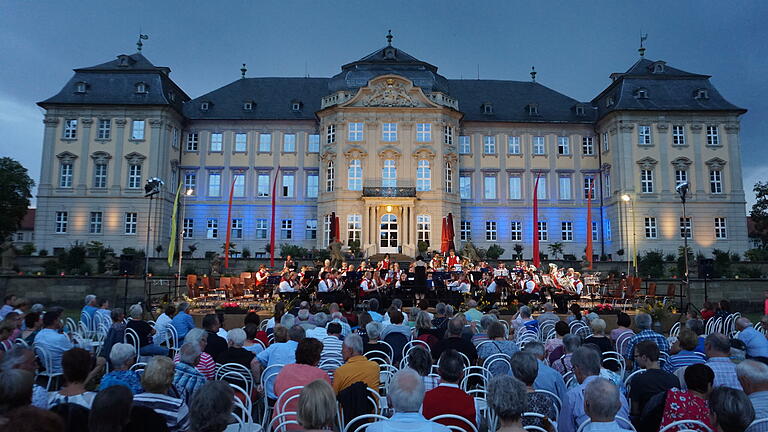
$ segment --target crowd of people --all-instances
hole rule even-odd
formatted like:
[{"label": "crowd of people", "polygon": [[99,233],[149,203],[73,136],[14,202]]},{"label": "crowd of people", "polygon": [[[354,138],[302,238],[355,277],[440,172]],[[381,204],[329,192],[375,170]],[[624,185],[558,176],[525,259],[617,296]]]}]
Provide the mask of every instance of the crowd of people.
[{"label": "crowd of people", "polygon": [[[86,297],[78,330],[65,325],[62,308],[27,306],[9,296],[0,310],[0,329],[10,325],[0,359],[0,429],[24,431],[224,431],[246,409],[264,425],[288,420],[287,430],[337,430],[344,426],[337,413],[341,412],[347,424],[361,414],[387,414],[366,427],[372,432],[409,430],[447,432],[449,427],[466,430],[516,432],[530,426],[558,432],[595,431],[657,431],[680,420],[695,421],[685,429],[731,432],[765,430],[753,421],[768,420],[768,339],[745,317],[732,316],[734,332],[724,327],[708,333],[706,322],[692,312],[673,334],[657,333],[648,314],[616,314],[616,327],[609,331],[605,316],[584,313],[575,302],[565,317],[554,313],[555,306],[546,302],[537,312],[524,305],[507,321],[495,310],[483,310],[471,299],[458,310],[442,301],[432,309],[422,302],[408,309],[396,297],[386,309],[373,297],[356,310],[335,304],[320,305],[308,302],[278,303],[268,320],[251,311],[228,331],[220,315],[205,314],[197,327],[186,302],[167,306],[156,320],[150,321],[141,304],[129,307],[127,320],[123,311],[93,296]],[[87,335],[107,331],[96,345]]]}]

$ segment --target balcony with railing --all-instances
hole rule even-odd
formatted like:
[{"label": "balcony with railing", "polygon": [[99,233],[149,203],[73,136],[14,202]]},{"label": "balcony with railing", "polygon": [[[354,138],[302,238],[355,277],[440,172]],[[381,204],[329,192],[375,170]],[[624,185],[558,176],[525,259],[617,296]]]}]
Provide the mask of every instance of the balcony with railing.
[{"label": "balcony with railing", "polygon": [[416,188],[413,181],[401,180],[366,179],[365,179],[363,186],[362,195],[364,197],[416,197]]}]

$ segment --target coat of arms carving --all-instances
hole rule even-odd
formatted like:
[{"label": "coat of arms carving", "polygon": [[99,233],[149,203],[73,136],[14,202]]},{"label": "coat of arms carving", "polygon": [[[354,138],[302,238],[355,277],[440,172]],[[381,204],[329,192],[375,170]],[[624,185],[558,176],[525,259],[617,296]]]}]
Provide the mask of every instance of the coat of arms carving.
[{"label": "coat of arms carving", "polygon": [[373,94],[364,99],[363,104],[365,106],[378,107],[376,106],[391,107],[415,107],[419,104],[408,93],[404,84],[396,82],[395,80],[390,78],[385,83],[377,84],[373,89]]}]

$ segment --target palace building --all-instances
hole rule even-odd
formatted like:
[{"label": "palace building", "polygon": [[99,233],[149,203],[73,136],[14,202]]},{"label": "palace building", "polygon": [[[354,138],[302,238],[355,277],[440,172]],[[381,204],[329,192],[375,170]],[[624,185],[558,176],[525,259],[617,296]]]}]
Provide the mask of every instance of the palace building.
[{"label": "palace building", "polygon": [[[180,204],[179,226],[186,246],[195,244],[198,258],[206,251],[221,252],[228,229],[236,249],[262,255],[270,238],[272,194],[276,193],[276,243],[323,249],[329,244],[331,213],[339,217],[341,242],[359,248],[368,256],[390,252],[411,256],[440,247],[442,219],[452,212],[457,248],[469,241],[482,249],[497,244],[506,249],[502,258],[511,258],[520,244],[527,259],[531,256],[535,221],[538,225],[542,253],[553,256],[549,245],[561,244],[563,253],[582,259],[588,236],[592,236],[597,259],[627,259],[635,251],[659,250],[676,255],[686,235],[693,250],[709,254],[713,248],[741,253],[748,248],[739,136],[739,117],[747,111],[728,102],[703,75],[688,72],[642,57],[624,73],[611,73],[609,85],[591,101],[578,101],[536,82],[534,71],[530,81],[450,79],[438,74],[438,68],[391,45],[342,66],[338,74],[329,78],[248,78],[244,77],[192,100],[170,77],[170,68],[156,66],[139,52],[92,67],[79,68],[58,94],[38,104],[45,109],[45,132],[35,225],[37,248],[52,250],[95,240],[120,252],[124,248],[149,248],[153,256],[163,256],[170,240],[173,200],[179,181],[187,192]],[[144,183],[153,176],[166,182],[160,194],[151,201],[144,197]],[[689,183],[685,219],[675,185]],[[538,222],[532,216],[534,183],[538,176]],[[587,193],[592,187],[591,220],[587,220]],[[228,221],[229,193],[234,197]]]}]

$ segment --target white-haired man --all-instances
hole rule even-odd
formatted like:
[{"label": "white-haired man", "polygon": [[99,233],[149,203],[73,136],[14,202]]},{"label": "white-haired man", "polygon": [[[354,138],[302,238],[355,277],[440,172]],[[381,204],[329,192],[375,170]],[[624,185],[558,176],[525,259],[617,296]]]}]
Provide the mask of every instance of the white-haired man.
[{"label": "white-haired man", "polygon": [[412,369],[403,369],[396,373],[392,379],[388,391],[388,399],[395,412],[391,419],[376,422],[368,426],[368,432],[412,431],[419,432],[446,432],[451,431],[448,427],[426,419],[420,412],[425,393],[422,377]]},{"label": "white-haired man", "polygon": [[363,354],[364,346],[362,338],[356,334],[350,334],[344,340],[342,348],[342,354],[345,364],[337,368],[334,374],[333,387],[337,394],[351,385],[357,382],[362,381],[369,387],[373,389],[379,389],[380,369],[378,364],[367,359]]},{"label": "white-haired man", "polygon": [[175,364],[175,371],[173,383],[174,387],[179,391],[183,399],[186,403],[190,402],[193,394],[206,383],[206,377],[199,371],[196,368],[201,356],[202,351],[199,343],[188,341],[181,346],[180,353],[180,361]]},{"label": "white-haired man", "polygon": [[89,323],[91,329],[93,329],[95,315],[98,309],[97,304],[97,299],[96,295],[90,294],[85,297],[84,306],[81,312],[81,320]]},{"label": "white-haired man", "polygon": [[768,365],[754,360],[744,360],[736,368],[736,373],[744,391],[748,396],[751,402],[755,412],[755,420],[768,418]]},{"label": "white-haired man", "polygon": [[754,329],[750,319],[743,317],[739,317],[735,323],[735,327],[739,332],[738,339],[745,343],[746,349],[746,356],[750,358],[759,357],[768,357],[768,339],[761,333]]},{"label": "white-haired man", "polygon": [[622,406],[618,388],[608,380],[604,378],[595,378],[588,383],[584,390],[584,410],[591,422],[582,431],[587,432],[627,432],[628,430],[621,427],[616,421],[616,416]]}]

